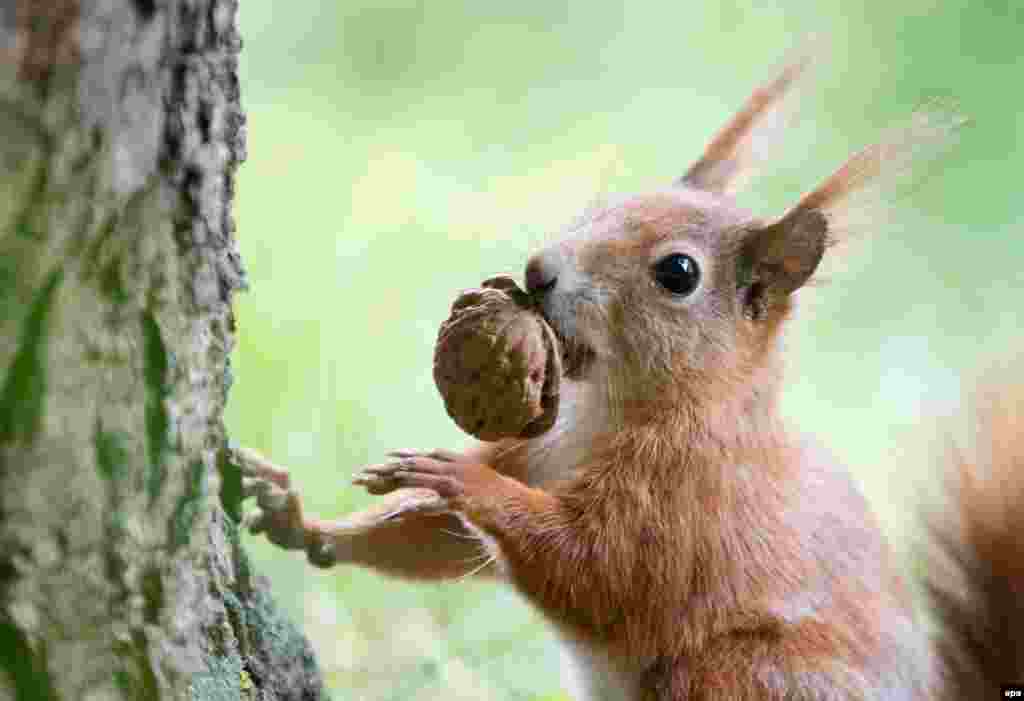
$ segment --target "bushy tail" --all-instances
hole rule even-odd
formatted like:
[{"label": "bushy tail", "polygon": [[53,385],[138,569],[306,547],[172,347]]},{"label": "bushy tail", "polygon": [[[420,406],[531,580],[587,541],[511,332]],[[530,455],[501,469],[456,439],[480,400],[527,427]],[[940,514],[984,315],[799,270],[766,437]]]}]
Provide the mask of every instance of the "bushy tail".
[{"label": "bushy tail", "polygon": [[1024,363],[1017,363],[1016,376],[1003,372],[1001,385],[990,383],[974,398],[972,421],[974,427],[966,444],[950,450],[948,509],[931,522],[933,538],[929,555],[926,587],[940,626],[936,643],[945,675],[942,698],[970,701],[1001,698],[1000,686],[1012,683],[1024,684]]}]

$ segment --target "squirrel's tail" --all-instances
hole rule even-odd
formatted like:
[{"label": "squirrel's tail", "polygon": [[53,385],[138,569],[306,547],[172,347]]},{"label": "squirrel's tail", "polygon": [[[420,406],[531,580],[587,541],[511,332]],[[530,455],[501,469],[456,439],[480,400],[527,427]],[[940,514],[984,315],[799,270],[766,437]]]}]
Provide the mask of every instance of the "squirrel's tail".
[{"label": "squirrel's tail", "polygon": [[948,473],[950,502],[942,516],[931,521],[933,539],[927,562],[926,588],[940,627],[935,642],[943,672],[943,698],[975,701],[1000,698],[1000,686],[1024,683],[1024,380],[1024,364],[1018,363],[1016,377],[1006,374],[1001,385],[990,384],[976,396],[971,417],[973,427],[966,445],[951,449]]}]

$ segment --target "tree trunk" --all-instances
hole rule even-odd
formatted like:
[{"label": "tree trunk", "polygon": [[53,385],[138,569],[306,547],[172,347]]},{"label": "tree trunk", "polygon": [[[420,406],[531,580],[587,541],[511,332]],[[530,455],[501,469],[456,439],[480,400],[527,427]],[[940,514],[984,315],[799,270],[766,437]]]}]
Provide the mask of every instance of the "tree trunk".
[{"label": "tree trunk", "polygon": [[309,645],[275,610],[262,583],[249,569],[237,539],[241,478],[228,458],[222,414],[231,380],[228,354],[235,340],[231,296],[245,285],[230,218],[236,165],[244,157],[243,118],[239,105],[236,58],[240,45],[235,26],[236,0],[0,0],[0,666],[0,699],[320,699],[324,692]]}]

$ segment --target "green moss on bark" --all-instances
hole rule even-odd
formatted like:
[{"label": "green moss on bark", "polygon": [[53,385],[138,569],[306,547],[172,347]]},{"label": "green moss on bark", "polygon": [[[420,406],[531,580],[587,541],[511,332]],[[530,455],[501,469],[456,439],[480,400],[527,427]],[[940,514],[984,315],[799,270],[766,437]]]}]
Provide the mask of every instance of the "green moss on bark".
[{"label": "green moss on bark", "polygon": [[15,699],[19,701],[57,701],[58,697],[50,682],[46,667],[45,647],[40,653],[35,652],[22,632],[10,622],[0,619],[0,667],[6,674],[14,689]]},{"label": "green moss on bark", "polygon": [[46,395],[47,380],[46,373],[47,366],[46,351],[48,336],[48,319],[51,314],[56,291],[62,280],[63,270],[58,268],[48,276],[46,282],[33,301],[29,313],[24,322],[17,352],[7,372],[0,395],[0,442],[31,441],[38,432],[44,411],[43,402]]},{"label": "green moss on bark", "polygon": [[187,468],[185,476],[185,489],[177,501],[169,525],[168,540],[172,554],[179,548],[188,544],[195,521],[206,499],[206,468],[202,461],[194,460]]},{"label": "green moss on bark", "polygon": [[221,486],[219,496],[222,506],[233,522],[238,524],[241,520],[243,512],[242,505],[242,477],[241,468],[232,457],[233,451],[233,446],[228,446],[220,451],[218,455],[218,467],[221,479]]},{"label": "green moss on bark", "polygon": [[128,451],[125,445],[128,436],[120,432],[106,432],[98,424],[94,434],[94,445],[97,468],[101,477],[108,481],[121,482],[130,474],[130,468],[128,464]]},{"label": "green moss on bark", "polygon": [[141,323],[144,347],[144,376],[146,388],[145,420],[148,461],[144,484],[151,506],[159,498],[166,480],[166,457],[170,420],[165,402],[167,395],[168,353],[159,326],[151,312],[142,313]]}]

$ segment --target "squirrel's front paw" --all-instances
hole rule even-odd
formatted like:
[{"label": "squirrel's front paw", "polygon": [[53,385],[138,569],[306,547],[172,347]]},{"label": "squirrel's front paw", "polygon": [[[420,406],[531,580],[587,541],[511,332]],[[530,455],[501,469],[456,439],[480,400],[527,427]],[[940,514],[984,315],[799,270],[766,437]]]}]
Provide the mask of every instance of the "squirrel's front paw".
[{"label": "squirrel's front paw", "polygon": [[303,513],[301,499],[297,491],[290,487],[290,477],[287,471],[273,464],[256,452],[246,448],[238,448],[234,452],[243,474],[243,498],[256,497],[258,508],[246,514],[242,525],[254,534],[264,533],[269,541],[284,549],[304,549],[311,564],[327,568],[335,563],[333,542],[317,520],[306,518]]},{"label": "squirrel's front paw", "polygon": [[429,489],[440,497],[439,505],[444,510],[466,513],[471,511],[485,499],[497,491],[494,486],[502,480],[501,476],[488,466],[471,460],[458,453],[443,450],[427,451],[400,450],[389,453],[395,459],[383,464],[368,467],[354,477],[353,483],[362,486],[372,494],[384,494],[403,488]]}]

